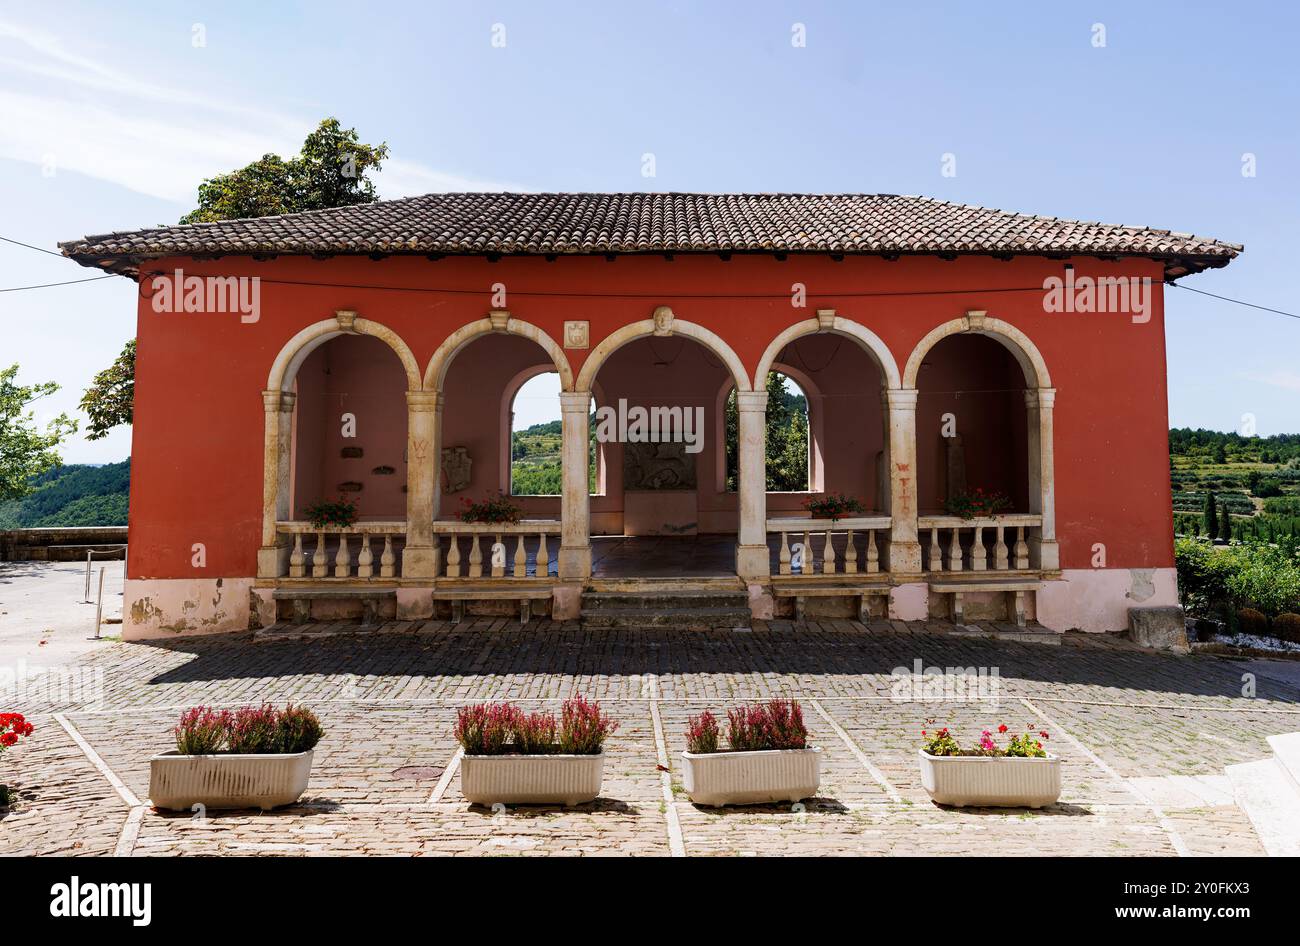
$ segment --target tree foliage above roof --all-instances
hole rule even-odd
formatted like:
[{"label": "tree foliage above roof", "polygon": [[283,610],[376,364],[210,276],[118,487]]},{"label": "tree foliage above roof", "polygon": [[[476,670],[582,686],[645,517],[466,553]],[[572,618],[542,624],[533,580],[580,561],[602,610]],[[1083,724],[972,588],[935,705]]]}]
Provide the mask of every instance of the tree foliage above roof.
[{"label": "tree foliage above roof", "polygon": [[198,187],[198,207],[180,219],[181,224],[201,223],[240,218],[249,218],[370,203],[376,200],[374,184],[366,175],[369,170],[380,170],[389,150],[385,142],[377,146],[361,143],[354,128],[342,129],[338,120],[331,117],[324,120],[305,140],[300,154],[287,160],[270,153],[242,168],[203,181]]}]

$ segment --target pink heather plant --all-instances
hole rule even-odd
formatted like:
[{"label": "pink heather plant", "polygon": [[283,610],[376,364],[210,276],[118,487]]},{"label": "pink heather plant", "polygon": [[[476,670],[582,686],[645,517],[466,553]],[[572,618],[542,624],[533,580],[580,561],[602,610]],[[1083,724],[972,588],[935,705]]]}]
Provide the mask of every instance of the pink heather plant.
[{"label": "pink heather plant", "polygon": [[807,733],[800,704],[794,700],[773,699],[765,704],[759,703],[728,709],[728,741],[731,751],[755,751],[777,749],[803,749],[807,747]]},{"label": "pink heather plant", "polygon": [[193,755],[212,754],[220,751],[224,748],[227,732],[231,718],[229,711],[218,712],[206,706],[196,706],[182,713],[179,723],[174,730],[177,751],[183,755]]},{"label": "pink heather plant", "polygon": [[618,729],[618,723],[603,714],[598,703],[588,701],[579,695],[564,702],[561,715],[560,751],[565,754],[592,755],[601,752],[605,738]]},{"label": "pink heather plant", "polygon": [[492,755],[506,752],[509,739],[515,734],[522,712],[508,703],[493,704],[478,704],[458,709],[454,736],[467,755]]},{"label": "pink heather plant", "polygon": [[716,718],[710,711],[706,710],[699,716],[688,717],[688,727],[686,736],[687,750],[694,754],[706,754],[718,752],[719,736],[719,726]]},{"label": "pink heather plant", "polygon": [[257,754],[279,751],[279,723],[277,710],[268,703],[258,707],[246,707],[236,710],[227,730],[227,747],[229,752],[239,754]]},{"label": "pink heather plant", "polygon": [[514,744],[516,751],[525,754],[542,754],[554,752],[556,747],[557,724],[554,714],[547,712],[539,712],[531,714],[520,713],[516,721],[514,732]]}]

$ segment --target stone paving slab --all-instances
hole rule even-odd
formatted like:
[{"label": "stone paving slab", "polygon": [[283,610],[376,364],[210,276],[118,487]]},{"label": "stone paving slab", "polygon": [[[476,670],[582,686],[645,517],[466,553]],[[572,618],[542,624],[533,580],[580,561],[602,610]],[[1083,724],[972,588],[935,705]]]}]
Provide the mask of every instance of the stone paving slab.
[{"label": "stone paving slab", "polygon": [[[38,726],[37,734],[3,756],[4,778],[22,788],[19,805],[0,820],[0,853],[109,854],[120,845],[134,854],[489,854],[493,855],[1006,854],[1170,855],[1263,853],[1247,818],[1219,792],[1187,792],[1188,777],[1221,777],[1223,765],[1268,755],[1264,735],[1300,729],[1300,692],[1288,677],[1259,674],[1257,696],[1243,698],[1240,661],[1155,654],[1112,640],[1066,634],[1059,646],[944,634],[942,625],[758,622],[749,632],[583,631],[571,625],[486,619],[454,627],[444,622],[391,622],[378,632],[357,633],[355,626],[310,626],[311,638],[253,642],[250,635],[111,646],[83,661],[103,682],[95,693],[49,688],[22,709]],[[300,804],[271,813],[164,814],[130,806],[50,713],[59,712],[130,793],[148,797],[148,756],[171,745],[170,731],[182,707],[235,703],[303,701],[317,710],[326,727],[307,794]],[[513,699],[528,709],[551,707],[576,691],[601,701],[621,726],[609,744],[602,798],[574,809],[516,807],[499,814],[463,802],[451,732],[457,706],[486,699]],[[800,810],[781,805],[721,811],[696,807],[682,794],[680,760],[687,718],[708,707],[721,717],[729,704],[778,695],[801,698],[812,741],[823,748],[823,788]],[[1001,722],[1050,730],[1050,748],[1064,759],[1065,790],[1060,804],[1039,812],[941,809],[924,796],[915,755],[927,717],[971,740]],[[996,700],[902,699],[891,670],[921,666],[998,669]]]}]

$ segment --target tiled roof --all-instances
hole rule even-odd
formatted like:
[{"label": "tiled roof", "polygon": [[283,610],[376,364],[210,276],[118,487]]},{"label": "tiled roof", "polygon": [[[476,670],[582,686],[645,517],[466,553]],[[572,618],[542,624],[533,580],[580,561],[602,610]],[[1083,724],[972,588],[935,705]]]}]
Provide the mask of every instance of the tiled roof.
[{"label": "tiled roof", "polygon": [[102,234],[60,244],[64,254],[90,266],[131,273],[141,260],[165,256],[277,254],[564,254],[760,252],[859,254],[1064,254],[1155,257],[1164,260],[1169,277],[1227,264],[1243,246],[1165,230],[1027,215],[921,197],[878,194],[497,193],[438,193],[319,211]]}]

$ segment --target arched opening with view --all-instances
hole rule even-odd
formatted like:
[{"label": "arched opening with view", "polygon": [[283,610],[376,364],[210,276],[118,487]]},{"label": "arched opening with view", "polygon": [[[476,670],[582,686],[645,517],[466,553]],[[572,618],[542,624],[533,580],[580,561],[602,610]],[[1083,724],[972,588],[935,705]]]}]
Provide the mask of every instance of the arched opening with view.
[{"label": "arched opening with view", "polygon": [[[562,465],[562,421],[559,396],[561,384],[558,373],[544,366],[534,366],[520,373],[504,391],[503,410],[508,413],[501,429],[509,431],[509,439],[502,447],[508,451],[507,480],[502,491],[514,497],[560,496],[563,490]],[[602,451],[595,441],[594,422],[589,424],[588,487],[591,494],[600,493]]]},{"label": "arched opening with view", "polygon": [[[823,489],[822,434],[822,396],[807,375],[785,365],[778,365],[767,373],[766,386],[769,395],[765,415],[765,491],[770,494],[819,492]],[[724,435],[719,445],[724,454],[718,468],[723,479],[719,486],[720,491],[736,493],[739,480],[739,415],[734,384],[726,382],[722,393],[718,424]]]}]

